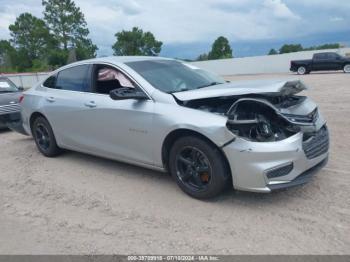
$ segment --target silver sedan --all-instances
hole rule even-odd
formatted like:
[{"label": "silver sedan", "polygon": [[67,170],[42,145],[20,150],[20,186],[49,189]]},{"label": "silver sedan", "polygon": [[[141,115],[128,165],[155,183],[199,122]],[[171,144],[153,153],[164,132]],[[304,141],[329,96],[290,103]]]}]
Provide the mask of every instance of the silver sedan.
[{"label": "silver sedan", "polygon": [[315,103],[307,97],[298,94],[307,87],[299,80],[284,80],[237,82],[227,82],[213,74],[177,60],[155,57],[109,57],[78,62],[65,66],[50,74],[47,79],[25,92],[21,103],[23,127],[26,133],[33,136],[39,151],[47,157],[57,156],[65,149],[73,150],[158,170],[169,171],[181,189],[188,194],[196,198],[209,198],[217,195],[230,185],[239,190],[258,192],[269,192],[305,183],[327,162],[329,145],[328,130],[326,124]]}]

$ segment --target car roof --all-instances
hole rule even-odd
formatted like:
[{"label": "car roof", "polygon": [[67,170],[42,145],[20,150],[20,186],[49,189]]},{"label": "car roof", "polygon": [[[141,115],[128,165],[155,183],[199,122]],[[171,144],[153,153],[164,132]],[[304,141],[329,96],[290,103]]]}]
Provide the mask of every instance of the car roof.
[{"label": "car roof", "polygon": [[59,68],[53,72],[55,72],[60,71],[67,68],[78,65],[86,64],[87,63],[91,64],[92,63],[109,63],[113,64],[133,62],[141,61],[170,60],[174,60],[174,59],[162,57],[154,56],[111,56],[107,57],[104,57],[96,58],[85,60],[74,62]]},{"label": "car roof", "polygon": [[110,56],[108,57],[104,57],[96,58],[85,60],[80,61],[70,64],[71,65],[85,63],[97,63],[101,62],[116,63],[124,63],[142,61],[162,60],[173,60],[169,58],[160,57],[156,56]]}]

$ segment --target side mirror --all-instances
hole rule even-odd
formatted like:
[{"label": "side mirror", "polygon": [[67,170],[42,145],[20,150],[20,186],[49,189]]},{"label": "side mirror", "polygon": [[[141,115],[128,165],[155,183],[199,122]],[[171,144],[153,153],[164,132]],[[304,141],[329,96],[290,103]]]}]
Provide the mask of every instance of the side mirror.
[{"label": "side mirror", "polygon": [[20,87],[17,87],[19,91],[24,91],[24,88],[22,86],[18,86]]},{"label": "side mirror", "polygon": [[118,88],[111,91],[110,90],[110,95],[111,99],[116,100],[137,99],[135,100],[147,100],[148,98],[144,93],[134,88],[128,88],[124,87],[122,88]]}]

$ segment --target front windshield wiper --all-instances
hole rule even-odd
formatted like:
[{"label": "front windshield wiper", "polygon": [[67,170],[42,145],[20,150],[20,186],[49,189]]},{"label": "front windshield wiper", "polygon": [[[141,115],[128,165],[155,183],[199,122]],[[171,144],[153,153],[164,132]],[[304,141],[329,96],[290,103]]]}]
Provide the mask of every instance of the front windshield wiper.
[{"label": "front windshield wiper", "polygon": [[201,86],[191,89],[185,88],[178,90],[169,92],[167,92],[171,94],[174,93],[188,91],[190,91],[203,88],[217,85],[222,84],[224,83],[221,82],[211,82],[211,83]]},{"label": "front windshield wiper", "polygon": [[189,91],[193,89],[183,88],[182,89],[174,91],[168,91],[167,93],[171,94],[175,93]]},{"label": "front windshield wiper", "polygon": [[211,82],[211,83],[201,86],[200,86],[194,89],[199,89],[208,87],[217,85],[222,84],[224,83],[218,82]]}]

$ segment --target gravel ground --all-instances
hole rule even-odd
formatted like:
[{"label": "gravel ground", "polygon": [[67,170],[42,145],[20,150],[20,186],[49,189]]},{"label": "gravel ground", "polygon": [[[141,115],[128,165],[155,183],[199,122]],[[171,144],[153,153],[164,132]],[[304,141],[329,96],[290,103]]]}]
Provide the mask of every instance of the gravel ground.
[{"label": "gravel ground", "polygon": [[[272,194],[259,194],[230,191],[212,201],[197,201],[182,193],[168,175],[120,163],[69,151],[56,159],[48,159],[39,154],[32,139],[9,131],[0,132],[0,254],[107,254],[111,253],[128,254],[302,254],[350,254],[350,116],[350,76],[342,73],[310,74],[301,78],[313,88],[308,93],[320,106],[329,123],[332,142],[329,164],[307,185]],[[283,78],[291,75],[266,75],[260,76],[227,77],[233,79]]]}]

